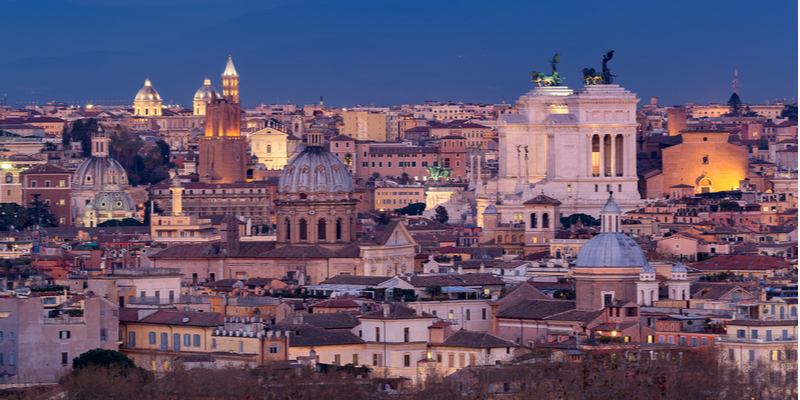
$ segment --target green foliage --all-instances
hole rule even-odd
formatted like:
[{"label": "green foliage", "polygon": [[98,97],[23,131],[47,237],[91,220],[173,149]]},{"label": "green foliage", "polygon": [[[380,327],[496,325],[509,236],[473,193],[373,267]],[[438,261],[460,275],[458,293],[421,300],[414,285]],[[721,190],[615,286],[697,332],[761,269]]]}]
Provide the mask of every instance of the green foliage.
[{"label": "green foliage", "polygon": [[435,212],[434,220],[443,224],[447,223],[448,219],[449,221],[449,216],[447,211],[446,208],[440,205],[436,207]]},{"label": "green foliage", "polygon": [[784,106],[784,108],[781,113],[781,118],[787,118],[792,121],[798,121],[798,109],[797,104],[793,104],[793,105],[788,104]]},{"label": "green foliage", "polygon": [[432,297],[437,297],[442,294],[442,287],[439,285],[430,285],[425,288],[425,291],[429,293]]},{"label": "green foliage", "polygon": [[84,315],[84,310],[82,309],[72,309],[68,311],[68,315],[71,317],[79,317]]},{"label": "green foliage", "polygon": [[378,172],[373,172],[369,179],[370,182],[373,182],[381,177],[381,174]]},{"label": "green foliage", "polygon": [[115,366],[131,368],[135,368],[135,364],[131,359],[121,352],[97,348],[88,351],[73,359],[73,369],[76,371],[89,366],[99,366],[107,368]]},{"label": "green foliage", "polygon": [[589,215],[581,213],[577,213],[571,215],[567,217],[563,217],[559,220],[563,226],[567,228],[575,224],[580,220],[584,226],[600,226],[600,220],[593,217]]},{"label": "green foliage", "polygon": [[749,106],[746,106],[742,115],[744,117],[757,117],[758,115],[756,112],[751,110]]},{"label": "green foliage", "polygon": [[69,289],[65,286],[56,285],[53,285],[49,286],[30,287],[31,292],[61,292],[66,289]]},{"label": "green foliage", "polygon": [[55,218],[49,210],[49,205],[43,201],[39,200],[40,194],[32,194],[34,200],[28,204],[28,213],[30,216],[30,220],[26,223],[25,227],[38,225],[41,227],[58,227]]},{"label": "green foliage", "polygon": [[731,96],[728,102],[728,106],[730,107],[730,111],[726,116],[738,117],[742,115],[742,102],[738,94],[734,92]]},{"label": "green foliage", "polygon": [[400,177],[398,182],[404,185],[409,183],[410,179],[409,175],[405,172],[403,172]]},{"label": "green foliage", "polygon": [[27,224],[30,219],[29,213],[27,209],[15,203],[2,203],[0,206],[0,229],[5,230],[9,230],[12,225],[17,229],[21,229]]},{"label": "green foliage", "polygon": [[144,216],[142,224],[149,227],[151,219],[151,207],[153,208],[153,212],[160,215],[165,211],[159,207],[157,203],[151,200],[151,202],[146,203],[144,209]]},{"label": "green foliage", "polygon": [[97,120],[91,118],[86,120],[78,120],[73,123],[71,131],[69,135],[71,141],[81,142],[83,157],[91,157],[91,141],[92,135],[98,131],[98,125]]},{"label": "green foliage", "polygon": [[146,226],[143,223],[133,218],[125,218],[121,220],[114,219],[105,221],[101,223],[97,224],[97,227],[105,227],[128,226]]},{"label": "green foliage", "polygon": [[401,300],[405,302],[412,302],[417,301],[417,296],[414,289],[394,289],[392,293],[394,301],[399,301]]},{"label": "green foliage", "polygon": [[422,215],[422,214],[426,207],[426,203],[413,203],[401,208],[397,209],[396,212],[399,215]]}]

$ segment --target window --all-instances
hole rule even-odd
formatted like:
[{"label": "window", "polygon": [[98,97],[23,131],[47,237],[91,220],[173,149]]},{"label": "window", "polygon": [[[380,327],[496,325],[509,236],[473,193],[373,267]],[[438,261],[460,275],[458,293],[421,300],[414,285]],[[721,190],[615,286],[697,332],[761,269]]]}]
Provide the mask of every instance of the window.
[{"label": "window", "polygon": [[766,341],[772,341],[772,330],[766,330],[766,338],[765,336]]},{"label": "window", "polygon": [[0,353],[0,365],[4,365],[4,354],[2,353]]},{"label": "window", "polygon": [[404,342],[410,342],[410,329],[407,327],[405,327],[404,330]]},{"label": "window", "polygon": [[243,341],[239,341],[238,344],[238,352],[239,354],[243,354],[244,346],[243,347],[244,342]]},{"label": "window", "polygon": [[471,320],[471,310],[467,309],[466,312],[466,320]]},{"label": "window", "polygon": [[61,362],[62,366],[67,366],[68,364],[68,353],[66,352],[62,352],[61,355]]},{"label": "window", "polygon": [[485,309],[480,310],[482,311],[482,319],[485,320],[487,319],[487,310]]},{"label": "window", "polygon": [[174,333],[173,336],[173,351],[180,351],[181,349],[181,335],[178,333]]},{"label": "window", "polygon": [[728,357],[730,361],[735,361],[735,350],[733,349],[729,349],[728,353]]},{"label": "window", "polygon": [[12,366],[16,365],[16,356],[14,353],[10,353],[8,359],[8,365]]},{"label": "window", "polygon": [[70,339],[70,331],[59,331],[59,338],[62,339]]},{"label": "window", "polygon": [[780,359],[780,350],[771,350],[770,353],[770,359],[773,361],[779,361]]},{"label": "window", "polygon": [[698,338],[696,337],[692,337],[690,341],[691,347],[698,347]]},{"label": "window", "polygon": [[184,340],[184,344],[183,342],[184,347],[191,347],[191,335],[189,334],[184,334],[183,336]]},{"label": "window", "polygon": [[382,354],[377,353],[373,353],[373,358],[372,365],[374,366],[378,366],[378,367],[382,366]]},{"label": "window", "polygon": [[335,354],[333,363],[336,365],[341,365],[341,355],[339,354]]},{"label": "window", "polygon": [[272,354],[278,354],[279,352],[277,343],[272,343],[270,344],[269,353]]},{"label": "window", "polygon": [[217,345],[216,343],[216,339],[214,339],[212,338],[211,348],[214,349],[216,349]]},{"label": "window", "polygon": [[755,350],[749,350],[749,361],[751,362],[755,361]]},{"label": "window", "polygon": [[751,330],[751,339],[758,339],[758,330]]},{"label": "window", "polygon": [[37,187],[37,181],[31,181],[30,187],[35,188]]},{"label": "window", "polygon": [[376,327],[375,330],[376,342],[380,342],[380,327]]},{"label": "window", "polygon": [[700,343],[701,345],[702,346],[708,346],[708,338],[704,338],[706,337],[702,338],[701,339]]},{"label": "window", "polygon": [[130,348],[136,347],[136,337],[135,332],[129,332],[128,345]]},{"label": "window", "polygon": [[738,329],[737,332],[737,338],[746,338],[746,334],[744,329]]},{"label": "window", "polygon": [[168,333],[161,333],[161,337],[160,350],[165,351],[168,349]]},{"label": "window", "polygon": [[679,342],[681,346],[686,346],[687,342],[687,341],[686,337],[679,337]]},{"label": "window", "polygon": [[156,333],[154,332],[149,332],[149,344],[154,345],[156,344]]},{"label": "window", "polygon": [[404,354],[404,367],[410,367],[411,365],[411,355],[409,354]]},{"label": "window", "polygon": [[193,346],[198,348],[201,347],[201,336],[198,334],[194,334],[193,337]]},{"label": "window", "polygon": [[104,341],[107,340],[108,334],[108,328],[101,328],[100,331],[100,340]]},{"label": "window", "polygon": [[455,358],[454,354],[450,353],[448,356],[448,367],[450,368],[454,368],[455,366]]},{"label": "window", "polygon": [[353,354],[352,360],[352,364],[355,366],[359,365],[358,364],[358,354]]}]

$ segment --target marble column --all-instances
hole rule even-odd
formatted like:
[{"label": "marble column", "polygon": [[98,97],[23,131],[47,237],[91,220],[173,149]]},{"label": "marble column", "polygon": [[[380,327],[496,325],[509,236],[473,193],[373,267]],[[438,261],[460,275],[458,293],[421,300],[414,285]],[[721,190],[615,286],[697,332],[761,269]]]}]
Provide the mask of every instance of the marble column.
[{"label": "marble column", "polygon": [[599,166],[599,176],[604,178],[605,174],[605,135],[600,134],[598,135],[599,141],[599,159],[600,157]]},{"label": "marble column", "polygon": [[611,176],[615,178],[617,170],[616,159],[616,141],[617,135],[615,134],[610,134],[610,138],[611,162],[610,168]]}]

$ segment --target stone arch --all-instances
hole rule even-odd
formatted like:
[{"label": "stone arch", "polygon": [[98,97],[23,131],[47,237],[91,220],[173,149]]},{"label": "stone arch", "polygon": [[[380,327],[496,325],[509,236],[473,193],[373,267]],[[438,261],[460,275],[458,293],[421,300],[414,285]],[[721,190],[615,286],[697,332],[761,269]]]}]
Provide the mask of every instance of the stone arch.
[{"label": "stone arch", "polygon": [[323,241],[327,240],[327,223],[325,219],[321,217],[318,221],[317,226],[317,239],[321,241]]},{"label": "stone arch", "polygon": [[307,241],[308,239],[308,222],[304,219],[300,219],[298,224],[299,230],[299,240],[302,241]]},{"label": "stone arch", "polygon": [[535,213],[531,213],[530,218],[530,228],[533,229],[537,228],[538,227],[537,214]]},{"label": "stone arch", "polygon": [[541,224],[542,222],[542,228],[549,228],[550,223],[549,222],[549,214],[547,213],[543,213],[542,215],[542,219]]},{"label": "stone arch", "polygon": [[336,240],[342,240],[342,219],[340,218],[336,220],[335,233]]}]

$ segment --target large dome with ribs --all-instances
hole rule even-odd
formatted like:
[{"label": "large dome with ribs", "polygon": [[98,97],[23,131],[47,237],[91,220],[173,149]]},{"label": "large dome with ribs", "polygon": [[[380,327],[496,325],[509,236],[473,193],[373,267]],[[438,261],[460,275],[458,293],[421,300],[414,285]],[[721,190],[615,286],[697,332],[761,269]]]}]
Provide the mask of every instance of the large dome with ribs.
[{"label": "large dome with ribs", "polygon": [[343,161],[323,147],[308,146],[288,163],[279,180],[278,191],[282,194],[351,193],[355,191],[352,179]]}]

